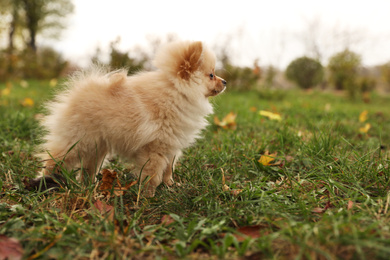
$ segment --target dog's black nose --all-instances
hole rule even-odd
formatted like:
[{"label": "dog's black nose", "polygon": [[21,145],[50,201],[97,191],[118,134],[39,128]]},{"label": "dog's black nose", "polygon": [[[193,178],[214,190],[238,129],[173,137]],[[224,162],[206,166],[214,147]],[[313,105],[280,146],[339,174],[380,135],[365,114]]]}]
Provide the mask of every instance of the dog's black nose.
[{"label": "dog's black nose", "polygon": [[222,80],[222,83],[225,87],[227,83],[225,80]]}]

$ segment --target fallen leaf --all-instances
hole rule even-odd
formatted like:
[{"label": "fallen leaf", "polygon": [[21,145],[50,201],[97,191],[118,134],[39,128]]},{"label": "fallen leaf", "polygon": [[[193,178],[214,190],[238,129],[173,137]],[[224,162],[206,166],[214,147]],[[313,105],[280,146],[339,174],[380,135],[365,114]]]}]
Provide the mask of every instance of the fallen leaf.
[{"label": "fallen leaf", "polygon": [[163,215],[161,219],[161,222],[163,226],[167,226],[175,222],[175,220],[169,215]]},{"label": "fallen leaf", "polygon": [[23,249],[19,242],[19,241],[14,238],[8,238],[8,237],[4,235],[0,235],[0,258],[1,260],[5,259],[9,259],[16,260],[22,259],[23,253]]},{"label": "fallen leaf", "polygon": [[32,107],[34,105],[34,101],[30,98],[25,98],[22,103],[23,106],[28,107]]},{"label": "fallen leaf", "polygon": [[325,212],[324,208],[322,208],[316,207],[318,208],[313,208],[311,211],[314,213],[321,213]]},{"label": "fallen leaf", "polygon": [[359,128],[359,132],[362,133],[367,133],[370,129],[371,128],[371,124],[367,123],[366,123],[364,127]]},{"label": "fallen leaf", "polygon": [[20,81],[20,86],[24,88],[26,88],[30,85],[29,84],[27,81],[23,80]]},{"label": "fallen leaf", "polygon": [[367,118],[368,112],[369,111],[365,110],[361,112],[359,116],[359,122],[364,122],[366,121],[368,117]]},{"label": "fallen leaf", "polygon": [[102,172],[102,178],[99,190],[103,191],[103,193],[110,193],[110,190],[112,190],[114,183],[117,178],[117,173],[114,171],[107,169],[103,169]]},{"label": "fallen leaf", "polygon": [[58,80],[54,78],[52,79],[51,79],[49,83],[50,87],[55,87],[57,85],[58,81]]},{"label": "fallen leaf", "polygon": [[119,181],[117,173],[115,171],[107,169],[103,169],[102,172],[102,179],[99,188],[103,195],[110,196],[112,191],[115,196],[122,196],[126,190],[127,190],[131,187],[138,183],[136,182],[138,181],[133,181],[129,183],[122,187],[122,186]]},{"label": "fallen leaf", "polygon": [[1,95],[4,96],[8,96],[10,94],[11,90],[10,88],[6,88],[2,90]]},{"label": "fallen leaf", "polygon": [[348,203],[347,209],[350,210],[353,208],[354,203],[353,202],[349,200]]},{"label": "fallen leaf", "polygon": [[239,227],[237,230],[238,233],[233,235],[237,238],[237,240],[240,242],[244,241],[247,238],[245,237],[249,237],[255,239],[260,237],[260,230],[263,229],[264,229],[264,227],[259,225],[252,225],[254,226],[249,226]]},{"label": "fallen leaf", "polygon": [[223,118],[221,122],[218,118],[215,115],[214,120],[215,125],[216,125],[223,128],[224,129],[236,129],[236,123],[235,121],[237,114],[231,112]]},{"label": "fallen leaf", "polygon": [[331,203],[329,202],[331,201],[328,201],[325,206],[324,208],[318,208],[320,207],[312,209],[312,212],[315,213],[323,213],[328,209],[332,207]]},{"label": "fallen leaf", "polygon": [[104,215],[108,215],[108,219],[112,221],[114,218],[114,207],[107,204],[99,200],[97,200],[94,204],[95,207],[101,215],[106,216]]},{"label": "fallen leaf", "polygon": [[280,114],[275,113],[263,110],[259,111],[259,113],[260,115],[268,118],[272,120],[274,120],[281,121],[282,119],[280,115]]},{"label": "fallen leaf", "polygon": [[257,108],[252,106],[251,108],[250,106],[250,111],[252,112],[256,112],[257,110]]},{"label": "fallen leaf", "polygon": [[277,154],[277,152],[275,152],[271,154],[270,155],[269,151],[266,151],[263,156],[262,154],[260,158],[258,161],[260,163],[265,166],[273,165],[275,165],[270,163],[274,161]]},{"label": "fallen leaf", "polygon": [[230,192],[233,196],[237,196],[244,190],[242,189],[232,189],[234,190],[230,190]]}]

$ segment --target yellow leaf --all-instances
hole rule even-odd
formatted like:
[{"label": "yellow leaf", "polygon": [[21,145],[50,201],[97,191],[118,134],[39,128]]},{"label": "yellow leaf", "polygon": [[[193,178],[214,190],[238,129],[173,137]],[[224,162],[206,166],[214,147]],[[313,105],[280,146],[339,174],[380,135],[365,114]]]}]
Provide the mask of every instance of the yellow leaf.
[{"label": "yellow leaf", "polygon": [[223,118],[221,122],[218,118],[219,117],[214,117],[214,123],[218,126],[223,128],[224,129],[236,129],[236,123],[235,121],[237,114],[235,114],[232,112],[231,112]]},{"label": "yellow leaf", "polygon": [[223,183],[223,188],[222,186],[223,191],[229,191],[230,189],[230,187],[228,185],[224,184]]},{"label": "yellow leaf", "polygon": [[359,128],[359,132],[363,133],[367,133],[370,129],[371,128],[371,124],[367,123],[366,123],[364,127]]},{"label": "yellow leaf", "polygon": [[27,81],[23,80],[20,81],[20,86],[24,88],[27,88],[29,85]]},{"label": "yellow leaf", "polygon": [[280,115],[276,113],[269,112],[269,111],[262,110],[258,112],[260,113],[259,114],[262,116],[268,117],[269,119],[274,120],[281,121],[282,119]]},{"label": "yellow leaf", "polygon": [[6,88],[2,90],[1,95],[4,96],[8,96],[9,95],[11,91],[10,88]]},{"label": "yellow leaf", "polygon": [[58,80],[54,78],[52,79],[51,79],[49,83],[50,87],[55,87],[57,85],[58,81]]},{"label": "yellow leaf", "polygon": [[369,111],[365,110],[361,112],[359,116],[359,122],[364,122],[366,121],[368,117],[367,116],[368,112]]},{"label": "yellow leaf", "polygon": [[23,106],[28,107],[32,107],[34,105],[34,101],[30,98],[25,98],[22,103]]},{"label": "yellow leaf", "polygon": [[266,151],[264,155],[262,155],[258,161],[260,163],[265,166],[274,165],[272,164],[270,163],[274,161],[277,154],[276,152],[271,154],[270,155],[268,151]]}]

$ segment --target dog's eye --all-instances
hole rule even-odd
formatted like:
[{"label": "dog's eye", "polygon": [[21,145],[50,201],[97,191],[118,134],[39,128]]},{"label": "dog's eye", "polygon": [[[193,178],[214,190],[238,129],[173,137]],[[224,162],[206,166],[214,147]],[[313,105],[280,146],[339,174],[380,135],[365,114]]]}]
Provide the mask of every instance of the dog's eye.
[{"label": "dog's eye", "polygon": [[209,75],[211,80],[212,79],[214,78],[214,74],[210,73],[212,74]]}]

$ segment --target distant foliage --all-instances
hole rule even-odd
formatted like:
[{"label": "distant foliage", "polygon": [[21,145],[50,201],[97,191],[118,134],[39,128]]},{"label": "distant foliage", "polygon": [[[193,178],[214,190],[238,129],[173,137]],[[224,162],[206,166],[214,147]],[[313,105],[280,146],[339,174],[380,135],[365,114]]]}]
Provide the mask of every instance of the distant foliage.
[{"label": "distant foliage", "polygon": [[223,70],[219,71],[218,75],[226,80],[228,84],[229,89],[244,91],[252,90],[256,87],[261,74],[256,72],[258,71],[249,67],[238,67],[229,63],[224,65]]},{"label": "distant foliage", "polygon": [[274,84],[275,78],[277,74],[277,69],[271,65],[269,66],[268,66],[265,72],[265,74],[264,83],[265,87],[269,88],[273,86]]},{"label": "distant foliage", "polygon": [[390,88],[390,62],[387,63],[381,66],[381,72],[382,78],[386,84],[389,90]]},{"label": "distant foliage", "polygon": [[311,58],[306,57],[302,57],[294,60],[289,64],[286,70],[286,78],[296,83],[300,88],[307,89],[311,87],[315,86],[319,84],[323,81],[324,75],[324,71],[323,67],[320,62]]},{"label": "distant foliage", "polygon": [[119,36],[118,38],[110,43],[109,58],[108,62],[103,62],[103,59],[101,57],[102,54],[99,48],[96,50],[95,54],[92,58],[92,63],[96,63],[100,64],[107,65],[112,69],[118,69],[123,68],[127,69],[129,74],[133,74],[145,68],[145,65],[148,59],[144,53],[141,50],[136,57],[131,57],[128,51],[123,51],[119,49],[119,45],[121,40]]},{"label": "distant foliage", "polygon": [[128,74],[133,74],[143,69],[145,61],[143,58],[138,59],[130,57],[128,52],[120,51],[118,47],[117,46],[120,42],[120,38],[118,38],[118,39],[110,44],[110,57],[109,66],[114,69],[124,68],[128,69]]},{"label": "distant foliage", "polygon": [[52,48],[48,47],[42,47],[35,51],[29,48],[15,52],[11,55],[5,52],[0,52],[0,81],[4,81],[17,78],[36,79],[50,79],[59,77],[68,64],[63,58],[62,55]]},{"label": "distant foliage", "polygon": [[339,90],[347,90],[350,96],[354,97],[359,89],[359,85],[358,81],[359,75],[359,69],[361,65],[361,56],[347,49],[339,53],[338,53],[331,57],[329,62],[328,67],[330,75],[329,81],[334,84],[335,88]]}]

